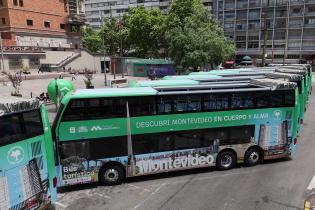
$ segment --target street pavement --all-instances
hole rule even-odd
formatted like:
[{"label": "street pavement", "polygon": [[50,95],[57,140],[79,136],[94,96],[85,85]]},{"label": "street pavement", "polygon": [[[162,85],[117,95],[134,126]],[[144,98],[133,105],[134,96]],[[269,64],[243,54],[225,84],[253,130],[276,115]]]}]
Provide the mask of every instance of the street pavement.
[{"label": "street pavement", "polygon": [[297,210],[303,208],[305,198],[312,189],[315,184],[315,178],[313,179],[315,172],[315,131],[314,127],[315,121],[315,96],[312,95],[304,122],[304,128],[298,139],[297,153],[290,159],[286,159],[266,162],[263,164],[253,167],[245,167],[241,165],[234,169],[227,171],[216,171],[215,168],[192,170],[141,177],[128,179],[126,183],[118,186],[108,187],[100,186],[96,184],[79,186],[63,189],[58,196],[58,201],[55,209],[84,210],[125,209],[129,209],[133,210],[138,209],[193,210],[197,209],[206,210],[245,210],[249,209],[268,210]]},{"label": "street pavement", "polygon": [[[54,79],[49,78],[51,79],[46,79],[26,80],[22,81],[20,91],[21,95],[22,93],[23,98],[31,98],[31,94],[32,92],[32,97],[37,97],[43,92],[47,93],[47,87],[49,83],[49,82]],[[14,90],[10,82],[5,82],[5,86],[2,81],[0,84],[0,97],[10,97],[11,92]],[[79,74],[79,76],[78,74],[72,82],[72,77],[66,77],[63,79],[67,79],[71,81],[76,89],[85,88],[84,77],[83,75]],[[96,74],[94,74],[93,77],[92,83],[95,87],[96,88],[103,88],[105,87],[104,82],[104,74],[100,73]],[[148,78],[144,78],[125,76],[126,77],[128,81],[135,80],[144,80]],[[107,74],[107,79],[113,79],[113,75]],[[117,74],[116,78],[118,79],[122,78],[122,76]],[[36,73],[32,72],[34,73],[32,74],[38,74]]]}]

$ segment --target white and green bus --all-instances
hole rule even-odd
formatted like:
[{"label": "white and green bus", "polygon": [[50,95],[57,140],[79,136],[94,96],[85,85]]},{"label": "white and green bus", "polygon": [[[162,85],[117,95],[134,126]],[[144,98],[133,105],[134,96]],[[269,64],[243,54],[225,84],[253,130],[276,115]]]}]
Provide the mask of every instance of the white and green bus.
[{"label": "white and green bus", "polygon": [[0,210],[16,210],[43,209],[47,208],[56,201],[56,191],[57,179],[55,175],[54,152],[50,126],[46,110],[44,106],[37,101],[25,99],[13,98],[8,99],[0,98],[0,155],[1,159],[0,164]]},{"label": "white and green bus", "polygon": [[172,86],[87,90],[78,90],[66,95],[63,99],[53,126],[54,138],[57,151],[57,169],[59,185],[64,186],[98,181],[105,185],[112,185],[119,184],[127,177],[195,168],[215,166],[221,170],[231,169],[239,162],[244,163],[248,166],[253,166],[264,160],[287,157],[294,153],[297,141],[296,134],[297,127],[295,123],[299,113],[298,100],[298,90],[295,83],[286,82],[269,79],[256,79],[247,84],[243,83],[230,85],[210,85]]}]

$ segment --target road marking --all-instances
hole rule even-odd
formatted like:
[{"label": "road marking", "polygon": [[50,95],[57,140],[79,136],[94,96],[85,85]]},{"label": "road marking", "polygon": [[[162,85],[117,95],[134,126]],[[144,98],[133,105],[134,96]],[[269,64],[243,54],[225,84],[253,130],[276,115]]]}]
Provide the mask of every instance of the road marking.
[{"label": "road marking", "polygon": [[155,194],[166,184],[163,184],[161,185],[155,190],[145,199],[143,200],[134,207],[133,209],[136,209],[140,207],[141,206]]},{"label": "road marking", "polygon": [[127,185],[137,189],[141,188],[137,186],[132,184],[127,184]]},{"label": "road marking", "polygon": [[314,175],[307,188],[307,190],[311,190],[315,188],[315,175]]},{"label": "road marking", "polygon": [[104,198],[111,199],[111,197],[106,195],[104,195],[100,193],[94,193],[97,195]]},{"label": "road marking", "polygon": [[67,208],[67,205],[65,205],[59,202],[55,202],[55,204],[63,208]]}]

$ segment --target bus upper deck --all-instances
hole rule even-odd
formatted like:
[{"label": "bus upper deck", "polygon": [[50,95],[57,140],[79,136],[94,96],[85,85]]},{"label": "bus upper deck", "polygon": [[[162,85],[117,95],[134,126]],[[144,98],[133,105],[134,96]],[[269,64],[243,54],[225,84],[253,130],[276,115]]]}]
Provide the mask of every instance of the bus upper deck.
[{"label": "bus upper deck", "polygon": [[52,141],[50,127],[46,110],[38,101],[18,98],[0,98],[0,157],[2,157],[0,163],[0,209],[28,209],[45,208],[56,200],[56,183],[53,146]]}]

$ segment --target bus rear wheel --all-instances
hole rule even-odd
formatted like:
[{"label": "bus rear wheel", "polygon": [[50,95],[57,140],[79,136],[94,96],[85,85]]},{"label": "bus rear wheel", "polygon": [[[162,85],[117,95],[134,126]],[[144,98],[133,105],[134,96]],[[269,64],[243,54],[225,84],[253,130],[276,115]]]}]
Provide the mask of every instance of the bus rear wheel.
[{"label": "bus rear wheel", "polygon": [[228,170],[234,168],[236,164],[236,157],[234,153],[230,151],[224,151],[218,154],[216,162],[216,167],[220,170]]},{"label": "bus rear wheel", "polygon": [[260,161],[261,157],[260,152],[257,148],[252,148],[248,150],[245,154],[244,161],[245,161],[245,165],[248,166],[248,167],[257,165]]},{"label": "bus rear wheel", "polygon": [[102,185],[109,186],[121,184],[125,176],[124,171],[122,168],[122,167],[115,165],[108,165],[103,168],[100,173],[100,182]]}]

